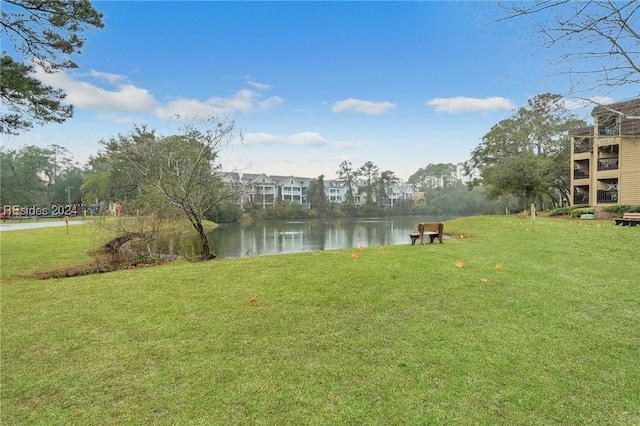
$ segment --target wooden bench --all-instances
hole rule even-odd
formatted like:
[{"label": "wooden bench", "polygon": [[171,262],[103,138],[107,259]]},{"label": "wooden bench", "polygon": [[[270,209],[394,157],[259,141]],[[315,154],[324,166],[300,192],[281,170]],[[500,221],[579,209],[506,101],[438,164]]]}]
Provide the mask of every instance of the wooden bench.
[{"label": "wooden bench", "polygon": [[417,226],[417,231],[409,234],[411,240],[411,244],[414,245],[419,238],[421,244],[424,244],[424,237],[427,236],[430,238],[430,243],[433,243],[436,238],[438,238],[439,242],[442,243],[443,233],[443,223],[419,223]]},{"label": "wooden bench", "polygon": [[624,213],[622,218],[615,219],[615,225],[630,226],[635,226],[639,224],[640,224],[640,213]]}]

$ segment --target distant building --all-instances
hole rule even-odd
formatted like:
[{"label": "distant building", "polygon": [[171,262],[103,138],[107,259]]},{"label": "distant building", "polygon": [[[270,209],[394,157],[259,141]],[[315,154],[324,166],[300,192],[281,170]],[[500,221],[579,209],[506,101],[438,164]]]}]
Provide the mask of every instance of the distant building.
[{"label": "distant building", "polygon": [[[274,208],[278,202],[300,203],[309,206],[309,187],[313,178],[294,176],[283,176],[245,173],[241,175],[235,172],[219,172],[220,176],[228,185],[233,186],[234,191],[237,195],[232,201],[241,208],[254,208],[265,209]],[[346,182],[338,180],[324,180],[325,192],[325,197],[328,202],[340,204],[346,202],[348,189]],[[413,185],[400,184],[390,186],[391,196],[389,206],[397,204],[401,200],[415,200]],[[365,204],[369,194],[361,193],[359,189],[363,186],[365,182],[354,182],[352,189],[355,205]],[[375,193],[371,195],[375,200]]]},{"label": "distant building", "polygon": [[612,205],[640,205],[640,98],[628,101],[597,107],[592,110],[595,125],[576,129],[571,132],[571,172],[570,197],[572,205],[588,205],[594,207],[604,207]]}]

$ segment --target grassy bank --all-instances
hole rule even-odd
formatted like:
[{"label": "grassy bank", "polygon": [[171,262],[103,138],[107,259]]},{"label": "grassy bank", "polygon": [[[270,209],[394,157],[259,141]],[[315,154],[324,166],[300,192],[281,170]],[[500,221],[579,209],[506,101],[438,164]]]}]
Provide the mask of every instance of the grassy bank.
[{"label": "grassy bank", "polygon": [[539,218],[532,233],[529,221],[512,217],[473,217],[446,222],[445,232],[471,236],[423,246],[406,245],[224,260],[201,263],[175,262],[161,266],[65,279],[41,281],[19,278],[22,273],[89,260],[88,249],[102,238],[88,226],[61,236],[56,229],[6,232],[1,235],[2,285],[2,424],[461,424],[640,424],[640,228],[615,227],[612,222]]}]

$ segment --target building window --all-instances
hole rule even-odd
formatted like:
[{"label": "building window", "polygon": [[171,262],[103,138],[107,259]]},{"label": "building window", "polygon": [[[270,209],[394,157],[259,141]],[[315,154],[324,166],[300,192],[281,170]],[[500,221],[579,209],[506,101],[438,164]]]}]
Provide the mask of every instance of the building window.
[{"label": "building window", "polygon": [[601,136],[619,136],[619,131],[620,117],[616,115],[611,115],[613,116],[600,117],[598,121],[599,126],[598,127],[598,134]]}]

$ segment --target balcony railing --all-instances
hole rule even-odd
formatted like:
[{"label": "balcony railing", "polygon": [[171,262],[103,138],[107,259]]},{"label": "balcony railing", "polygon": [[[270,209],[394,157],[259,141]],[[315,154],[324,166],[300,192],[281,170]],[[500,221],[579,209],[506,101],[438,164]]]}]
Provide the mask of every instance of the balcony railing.
[{"label": "balcony railing", "polygon": [[589,195],[585,193],[577,193],[575,194],[574,195],[574,205],[588,205],[589,203]]},{"label": "balcony railing", "polygon": [[597,193],[597,202],[600,203],[617,203],[618,199],[618,191],[616,190],[598,190]]},{"label": "balcony railing", "polygon": [[608,170],[613,170],[618,169],[618,158],[604,158],[598,160],[598,166],[597,166],[599,171]]},{"label": "balcony railing", "polygon": [[600,126],[598,129],[598,134],[601,136],[615,136],[619,135],[619,130],[617,126],[618,125],[603,125],[605,126]]},{"label": "balcony railing", "polygon": [[588,152],[592,150],[592,144],[588,143],[580,143],[582,144],[578,144],[574,145],[574,153],[581,153]]},{"label": "balcony railing", "polygon": [[574,169],[574,179],[582,179],[589,178],[589,170],[587,169]]}]

